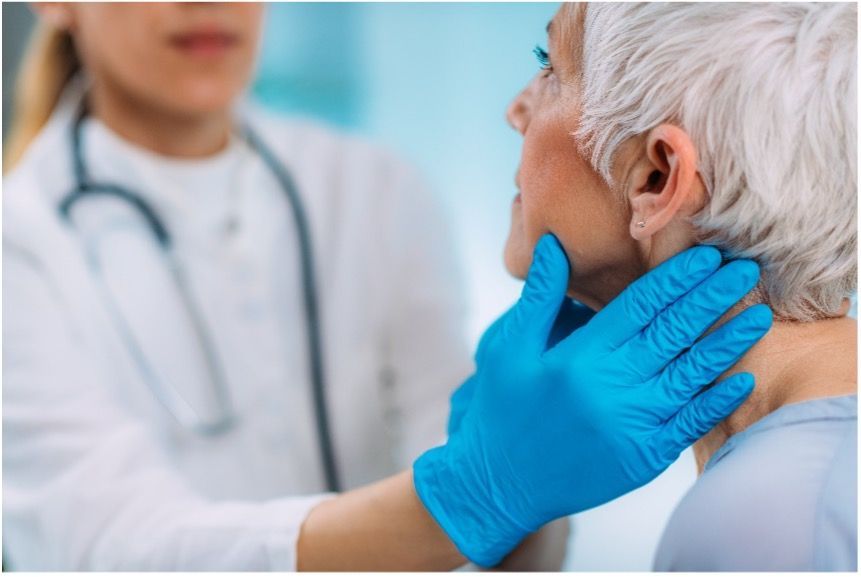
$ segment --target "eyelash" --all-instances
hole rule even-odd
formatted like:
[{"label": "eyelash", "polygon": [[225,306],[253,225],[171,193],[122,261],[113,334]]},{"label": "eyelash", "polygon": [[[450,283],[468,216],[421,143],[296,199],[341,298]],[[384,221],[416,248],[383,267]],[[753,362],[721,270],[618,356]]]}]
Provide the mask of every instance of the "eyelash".
[{"label": "eyelash", "polygon": [[533,53],[541,66],[542,69],[545,70],[552,71],[552,67],[549,54],[544,49],[537,45],[533,48]]}]

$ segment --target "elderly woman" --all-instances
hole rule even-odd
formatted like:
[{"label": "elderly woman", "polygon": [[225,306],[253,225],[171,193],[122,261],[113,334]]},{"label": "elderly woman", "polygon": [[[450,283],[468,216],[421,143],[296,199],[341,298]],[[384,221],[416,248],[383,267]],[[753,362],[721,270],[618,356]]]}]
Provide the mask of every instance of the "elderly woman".
[{"label": "elderly woman", "polygon": [[548,27],[549,50],[535,49],[544,68],[510,106],[507,119],[524,137],[505,264],[516,276],[526,273],[534,243],[545,232],[556,234],[570,259],[569,295],[599,310],[632,281],[671,256],[696,243],[714,244],[730,256],[756,259],[763,269],[762,281],[744,303],[766,302],[776,312],[771,332],[731,370],[753,372],[758,386],[747,402],[694,446],[700,477],[671,518],[655,562],[660,570],[856,570],[856,322],[846,316],[856,283],[856,9],[855,5],[745,4],[592,4],[563,6]]}]

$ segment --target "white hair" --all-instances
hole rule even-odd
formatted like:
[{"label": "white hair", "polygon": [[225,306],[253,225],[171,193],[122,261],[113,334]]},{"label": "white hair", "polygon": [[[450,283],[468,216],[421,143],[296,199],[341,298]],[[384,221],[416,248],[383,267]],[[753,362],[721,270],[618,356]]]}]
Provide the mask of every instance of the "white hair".
[{"label": "white hair", "polygon": [[668,121],[686,130],[698,151],[698,170],[710,196],[707,206],[692,220],[701,241],[716,245],[732,256],[757,259],[763,269],[762,286],[776,315],[805,321],[835,314],[856,288],[857,203],[856,32],[856,4],[665,3],[645,4],[589,4],[585,15],[582,52],[582,114],[577,140],[594,167],[612,187],[613,156],[623,142]]}]

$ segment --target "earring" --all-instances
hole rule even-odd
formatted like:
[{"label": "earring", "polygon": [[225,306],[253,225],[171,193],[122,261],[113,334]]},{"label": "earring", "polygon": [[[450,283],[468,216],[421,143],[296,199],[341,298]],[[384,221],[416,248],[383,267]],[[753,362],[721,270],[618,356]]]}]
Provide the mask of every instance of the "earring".
[{"label": "earring", "polygon": [[637,222],[636,225],[639,228],[644,228],[646,224],[646,222],[645,220],[641,220]]}]

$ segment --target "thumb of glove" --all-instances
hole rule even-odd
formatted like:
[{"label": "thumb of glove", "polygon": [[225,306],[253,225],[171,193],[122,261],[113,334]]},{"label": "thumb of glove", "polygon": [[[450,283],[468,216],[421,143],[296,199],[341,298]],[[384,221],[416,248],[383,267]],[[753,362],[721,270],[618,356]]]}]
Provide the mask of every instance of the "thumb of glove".
[{"label": "thumb of glove", "polygon": [[563,249],[554,235],[546,234],[538,242],[535,249],[531,266],[520,298],[509,318],[505,332],[506,335],[515,334],[525,336],[522,342],[535,348],[532,352],[539,354],[543,352],[550,332],[566,295],[569,276],[569,264]]}]

